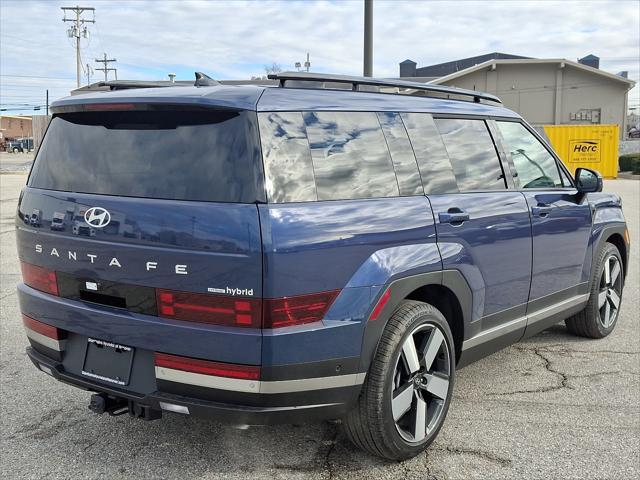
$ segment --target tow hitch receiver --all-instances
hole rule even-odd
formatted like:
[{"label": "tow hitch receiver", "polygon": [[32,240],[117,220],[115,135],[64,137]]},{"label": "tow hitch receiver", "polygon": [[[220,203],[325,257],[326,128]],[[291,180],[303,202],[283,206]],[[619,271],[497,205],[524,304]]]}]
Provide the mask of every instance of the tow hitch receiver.
[{"label": "tow hitch receiver", "polygon": [[90,410],[97,414],[107,413],[112,416],[118,416],[128,412],[132,417],[141,418],[145,420],[153,420],[161,418],[162,412],[159,410],[152,409],[149,405],[145,405],[126,399],[109,395],[104,393],[100,393],[91,395],[89,407]]},{"label": "tow hitch receiver", "polygon": [[95,413],[100,414],[107,413],[112,416],[121,415],[128,412],[128,402],[126,399],[110,396],[104,393],[97,394],[92,394],[90,402],[89,409]]}]

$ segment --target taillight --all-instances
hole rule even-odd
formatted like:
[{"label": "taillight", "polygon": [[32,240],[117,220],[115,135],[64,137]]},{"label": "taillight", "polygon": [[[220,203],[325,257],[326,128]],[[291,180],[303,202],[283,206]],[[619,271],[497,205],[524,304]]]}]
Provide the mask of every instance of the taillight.
[{"label": "taillight", "polygon": [[174,291],[158,289],[156,293],[158,315],[162,317],[202,323],[240,327],[261,328],[261,301],[254,299],[227,297],[222,296]]},{"label": "taillight", "polygon": [[391,291],[389,287],[383,294],[378,301],[376,305],[369,318],[370,321],[376,320],[382,310],[387,303],[390,298]]},{"label": "taillight", "polygon": [[335,299],[340,292],[339,290],[297,296],[274,299],[265,299],[263,302],[263,328],[276,328],[310,323],[322,320]]},{"label": "taillight", "polygon": [[22,317],[23,323],[25,327],[35,332],[45,336],[49,338],[57,340],[61,339],[64,335],[64,331],[55,327],[36,320],[28,316],[23,314]]},{"label": "taillight", "polygon": [[211,361],[154,352],[155,366],[195,373],[216,376],[249,380],[260,380],[260,366],[232,364]]},{"label": "taillight", "polygon": [[59,294],[57,285],[57,281],[55,272],[46,268],[23,262],[21,262],[21,265],[23,280],[25,284],[33,288],[49,294],[57,295]]}]

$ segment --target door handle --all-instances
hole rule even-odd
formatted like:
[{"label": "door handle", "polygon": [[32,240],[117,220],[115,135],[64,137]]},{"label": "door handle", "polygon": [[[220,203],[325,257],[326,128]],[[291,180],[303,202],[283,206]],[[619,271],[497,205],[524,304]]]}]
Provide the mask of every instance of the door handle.
[{"label": "door handle", "polygon": [[468,213],[458,208],[454,207],[455,208],[451,208],[446,212],[439,212],[438,216],[440,223],[459,224],[470,219],[470,217]]},{"label": "door handle", "polygon": [[552,210],[553,208],[552,206],[544,204],[540,204],[531,208],[531,211],[534,216],[541,217],[547,217]]}]

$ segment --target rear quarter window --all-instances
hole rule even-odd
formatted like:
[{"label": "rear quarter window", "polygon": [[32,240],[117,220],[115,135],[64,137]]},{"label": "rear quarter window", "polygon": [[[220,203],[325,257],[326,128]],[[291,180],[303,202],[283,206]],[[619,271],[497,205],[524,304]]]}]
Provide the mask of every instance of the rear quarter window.
[{"label": "rear quarter window", "polygon": [[249,203],[265,200],[255,112],[237,111],[128,111],[124,112],[77,113],[59,115],[53,118],[35,162],[28,184],[32,187],[53,190],[84,193],[164,199]]},{"label": "rear quarter window", "polygon": [[310,149],[301,112],[267,112],[258,114],[262,152],[266,177],[265,184],[269,201],[277,203],[313,201],[317,199]]}]

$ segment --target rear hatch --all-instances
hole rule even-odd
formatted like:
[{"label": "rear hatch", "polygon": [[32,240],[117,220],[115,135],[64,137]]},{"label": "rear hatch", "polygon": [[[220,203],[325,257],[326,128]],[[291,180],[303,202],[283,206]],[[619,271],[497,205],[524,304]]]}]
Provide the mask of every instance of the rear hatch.
[{"label": "rear hatch", "polygon": [[[173,327],[192,329],[194,336],[205,330],[211,346],[205,358],[248,364],[260,362],[260,301],[262,294],[262,266],[260,230],[257,205],[265,200],[255,112],[207,109],[193,110],[130,104],[99,111],[62,113],[53,117],[19,204],[17,224],[18,251],[21,262],[55,271],[59,297],[81,302],[86,306],[118,315],[120,328],[126,323],[131,345],[136,346],[136,323],[154,316]],[[102,324],[95,330],[108,340],[114,341],[115,333]],[[183,338],[172,353],[190,351]],[[234,351],[229,350],[228,337],[239,331],[243,333],[233,341]],[[171,344],[166,337],[161,343],[166,351]],[[73,332],[73,323],[70,319],[65,326]],[[87,332],[88,327],[82,324],[77,330]]]}]

